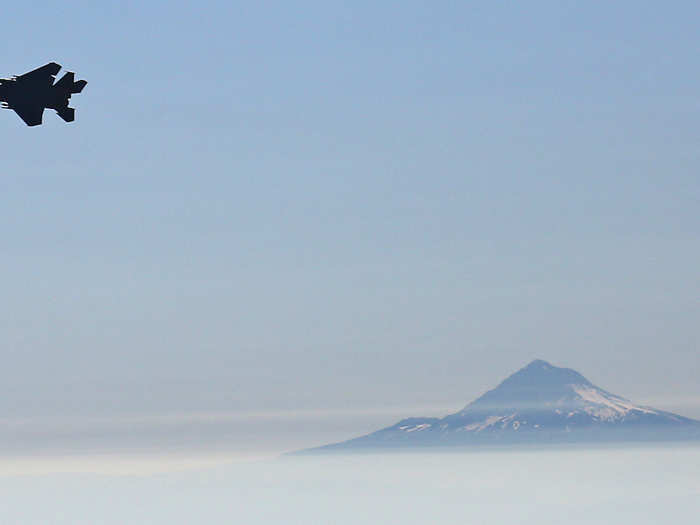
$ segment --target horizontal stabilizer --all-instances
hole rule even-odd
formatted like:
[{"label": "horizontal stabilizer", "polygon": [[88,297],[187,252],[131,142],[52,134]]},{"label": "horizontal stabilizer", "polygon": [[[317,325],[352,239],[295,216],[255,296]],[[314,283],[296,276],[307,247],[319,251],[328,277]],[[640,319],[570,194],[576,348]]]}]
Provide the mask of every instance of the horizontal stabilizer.
[{"label": "horizontal stabilizer", "polygon": [[75,119],[75,108],[66,107],[58,110],[57,111],[58,114],[64,121],[69,122],[73,122]]},{"label": "horizontal stabilizer", "polygon": [[81,93],[81,92],[87,84],[87,81],[83,80],[81,80],[74,83],[72,89],[72,93],[76,94],[77,93]]}]

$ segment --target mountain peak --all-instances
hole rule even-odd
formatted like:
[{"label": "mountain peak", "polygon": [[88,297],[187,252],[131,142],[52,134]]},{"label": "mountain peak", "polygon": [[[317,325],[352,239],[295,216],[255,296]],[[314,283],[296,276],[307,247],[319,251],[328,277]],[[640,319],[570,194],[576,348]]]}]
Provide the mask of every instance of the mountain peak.
[{"label": "mountain peak", "polygon": [[573,369],[558,367],[540,359],[536,359],[514,373],[501,382],[497,387],[487,392],[464,408],[464,410],[474,409],[489,410],[499,408],[521,406],[534,406],[546,401],[556,401],[571,395],[571,385],[579,385],[587,387],[595,387],[586,378]]},{"label": "mountain peak", "polygon": [[546,369],[555,368],[550,363],[544,360],[540,359],[535,359],[523,368],[539,368]]},{"label": "mountain peak", "polygon": [[514,373],[503,381],[497,388],[517,384],[522,385],[531,384],[535,384],[539,386],[558,384],[582,384],[587,385],[591,384],[584,376],[572,369],[555,366],[546,361],[540,359],[536,359]]}]

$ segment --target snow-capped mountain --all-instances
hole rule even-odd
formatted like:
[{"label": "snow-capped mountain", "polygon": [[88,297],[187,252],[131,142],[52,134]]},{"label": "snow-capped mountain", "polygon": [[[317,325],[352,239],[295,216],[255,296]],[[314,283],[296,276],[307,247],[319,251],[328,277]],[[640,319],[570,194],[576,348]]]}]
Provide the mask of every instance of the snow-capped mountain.
[{"label": "snow-capped mountain", "polygon": [[311,450],[317,452],[363,448],[373,448],[466,445],[482,445],[592,441],[624,441],[691,440],[700,439],[700,422],[671,413],[636,404],[622,397],[610,393],[594,385],[579,373],[571,369],[557,367],[541,360],[535,360],[506,379],[494,389],[487,392],[458,412],[442,418],[421,417],[405,419],[391,426],[365,436]]}]

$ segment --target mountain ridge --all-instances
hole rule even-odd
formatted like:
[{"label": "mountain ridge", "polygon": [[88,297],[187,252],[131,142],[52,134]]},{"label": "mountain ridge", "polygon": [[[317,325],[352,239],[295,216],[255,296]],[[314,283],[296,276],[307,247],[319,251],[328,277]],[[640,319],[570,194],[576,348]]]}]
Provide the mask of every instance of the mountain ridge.
[{"label": "mountain ridge", "polygon": [[570,442],[700,440],[700,421],[635,403],[623,397],[599,388],[574,369],[555,366],[541,359],[535,359],[506,378],[494,388],[489,390],[454,413],[441,417],[410,417],[372,433],[352,439],[299,452],[304,453],[417,447],[456,446],[478,446],[498,444],[525,444]]}]

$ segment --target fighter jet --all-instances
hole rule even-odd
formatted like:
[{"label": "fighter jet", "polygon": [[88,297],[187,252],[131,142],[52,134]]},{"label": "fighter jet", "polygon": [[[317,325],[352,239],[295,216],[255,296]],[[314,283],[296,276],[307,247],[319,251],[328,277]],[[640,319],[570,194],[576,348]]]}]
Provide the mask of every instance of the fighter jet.
[{"label": "fighter jet", "polygon": [[70,95],[80,93],[88,82],[84,80],[75,81],[74,72],[68,72],[54,84],[55,76],[62,67],[58,64],[53,62],[22,75],[0,80],[0,107],[14,110],[28,126],[36,126],[41,124],[44,109],[54,109],[63,120],[71,123],[75,118],[75,109],[68,107]]}]

